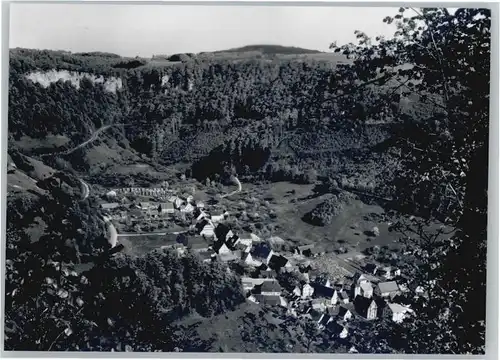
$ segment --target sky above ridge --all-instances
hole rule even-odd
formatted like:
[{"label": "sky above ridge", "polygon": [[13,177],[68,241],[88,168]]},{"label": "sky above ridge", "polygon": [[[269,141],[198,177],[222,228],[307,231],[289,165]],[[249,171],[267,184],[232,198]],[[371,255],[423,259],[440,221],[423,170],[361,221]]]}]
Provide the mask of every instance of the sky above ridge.
[{"label": "sky above ridge", "polygon": [[122,5],[108,5],[87,3],[69,4],[28,4],[16,3],[10,5],[10,48],[21,47],[42,49],[65,50],[74,52],[101,51],[114,53],[124,56],[138,56],[149,57],[155,54],[170,54],[184,52],[196,52],[221,50],[255,44],[270,44],[299,47],[327,51],[331,42],[335,41],[339,44],[355,41],[354,30],[361,30],[372,36],[380,35],[391,36],[396,28],[381,21],[385,16],[397,14],[397,8],[332,6],[326,7],[275,6],[183,5]]}]

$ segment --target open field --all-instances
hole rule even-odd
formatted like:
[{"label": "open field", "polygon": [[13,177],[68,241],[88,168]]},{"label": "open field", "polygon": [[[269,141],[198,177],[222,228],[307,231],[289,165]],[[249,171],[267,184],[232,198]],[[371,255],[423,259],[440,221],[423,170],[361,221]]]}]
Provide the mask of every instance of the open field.
[{"label": "open field", "polygon": [[22,136],[19,140],[15,140],[14,143],[17,146],[29,152],[34,150],[47,149],[57,149],[66,145],[70,143],[70,139],[66,136],[60,135],[48,135],[42,139],[38,139],[27,136]]},{"label": "open field", "polygon": [[124,245],[124,252],[129,255],[136,256],[140,256],[145,254],[148,252],[161,248],[161,246],[169,245],[173,244],[172,237],[167,238],[166,234],[163,236],[159,235],[157,236],[153,235],[145,236],[119,236],[118,243]]},{"label": "open field", "polygon": [[[304,215],[313,209],[331,195],[326,193],[318,196],[313,192],[314,185],[300,185],[282,182],[257,186],[249,184],[243,184],[243,192],[233,196],[233,201],[245,198],[254,198],[267,201],[267,210],[275,213],[276,217],[269,221],[273,223],[275,235],[298,245],[313,243],[324,246],[326,251],[331,251],[342,246],[348,251],[343,257],[359,255],[365,249],[376,245],[380,246],[399,247],[399,240],[403,235],[397,232],[389,232],[389,223],[398,220],[397,218],[390,218],[380,206],[366,204],[359,200],[355,200],[348,204],[336,218],[328,226],[313,226],[302,219]],[[379,227],[379,236],[370,236],[366,233],[375,226]],[[437,223],[430,226],[427,230],[434,231],[442,225]]]}]

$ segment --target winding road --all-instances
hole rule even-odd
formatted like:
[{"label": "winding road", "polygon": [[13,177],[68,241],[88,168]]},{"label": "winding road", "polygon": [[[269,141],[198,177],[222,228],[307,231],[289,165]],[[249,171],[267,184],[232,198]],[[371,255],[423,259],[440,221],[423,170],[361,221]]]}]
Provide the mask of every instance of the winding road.
[{"label": "winding road", "polygon": [[82,184],[83,191],[82,200],[83,200],[87,199],[90,193],[90,188],[88,184],[83,181],[84,180],[79,179],[81,184]]},{"label": "winding road", "polygon": [[79,149],[96,140],[102,132],[114,126],[126,126],[130,124],[110,124],[112,125],[107,125],[103,126],[95,131],[90,138],[75,147],[65,151],[57,152],[43,154],[40,156],[44,157],[46,156],[61,155],[68,155]]},{"label": "winding road", "polygon": [[221,196],[221,198],[225,198],[226,197],[231,196],[238,193],[242,191],[242,185],[238,178],[234,176],[232,178],[233,182],[237,183],[238,189],[236,190]]}]

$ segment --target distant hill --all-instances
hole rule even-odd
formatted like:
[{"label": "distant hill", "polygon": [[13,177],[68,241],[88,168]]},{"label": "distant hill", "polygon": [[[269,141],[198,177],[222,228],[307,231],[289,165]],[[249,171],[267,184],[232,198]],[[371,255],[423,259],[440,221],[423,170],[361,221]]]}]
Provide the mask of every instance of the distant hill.
[{"label": "distant hill", "polygon": [[322,53],[321,51],[301,48],[297,47],[284,46],[276,45],[249,45],[245,46],[226,50],[216,51],[213,53],[231,53],[254,52],[259,52],[266,55],[284,55],[313,54],[317,54]]}]

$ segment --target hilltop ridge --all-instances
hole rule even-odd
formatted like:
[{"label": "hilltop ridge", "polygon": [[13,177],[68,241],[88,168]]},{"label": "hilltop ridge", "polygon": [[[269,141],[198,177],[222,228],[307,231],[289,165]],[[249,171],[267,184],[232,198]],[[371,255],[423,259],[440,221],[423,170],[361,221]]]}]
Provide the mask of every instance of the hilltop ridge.
[{"label": "hilltop ridge", "polygon": [[225,50],[214,51],[213,53],[225,53],[248,52],[261,52],[262,54],[271,55],[299,54],[318,54],[322,53],[321,51],[291,46],[286,46],[271,44],[255,44],[253,45],[248,45],[236,48],[233,48]]}]

